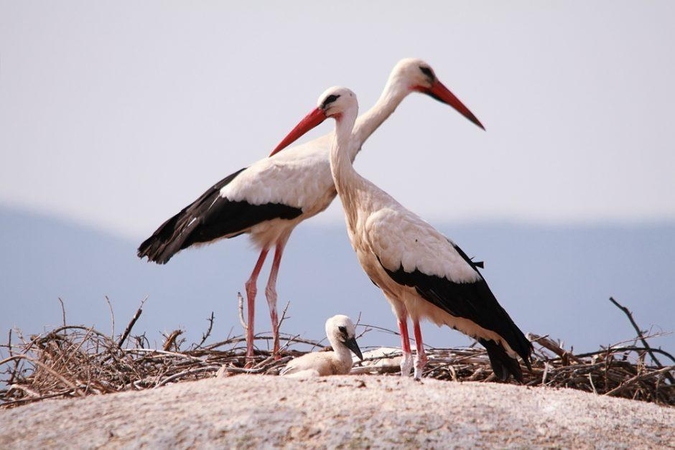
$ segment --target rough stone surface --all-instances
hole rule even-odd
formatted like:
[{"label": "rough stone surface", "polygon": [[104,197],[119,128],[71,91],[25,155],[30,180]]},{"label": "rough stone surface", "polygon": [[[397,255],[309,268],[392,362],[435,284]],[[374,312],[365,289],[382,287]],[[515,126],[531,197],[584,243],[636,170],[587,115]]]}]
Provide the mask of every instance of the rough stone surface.
[{"label": "rough stone surface", "polygon": [[297,380],[280,377],[239,375],[231,377],[176,384],[158,389],[68,400],[49,400],[9,410],[0,410],[0,448],[256,448],[424,448],[675,448],[675,409],[634,401],[603,397],[583,392],[487,383],[461,383],[426,380],[419,382],[392,376],[344,376]]}]

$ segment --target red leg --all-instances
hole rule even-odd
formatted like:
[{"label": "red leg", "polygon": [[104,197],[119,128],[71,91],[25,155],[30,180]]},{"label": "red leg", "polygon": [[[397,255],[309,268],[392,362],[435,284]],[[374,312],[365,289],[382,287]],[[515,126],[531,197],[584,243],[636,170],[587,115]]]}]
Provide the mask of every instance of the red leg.
[{"label": "red leg", "polygon": [[269,250],[270,249],[264,248],[261,252],[250,278],[246,281],[245,285],[247,296],[247,308],[248,312],[246,341],[247,347],[246,355],[247,359],[247,366],[252,363],[253,352],[254,332],[255,300],[257,292],[257,280]]},{"label": "red leg", "polygon": [[411,353],[408,330],[407,325],[407,321],[404,317],[404,319],[399,319],[398,324],[401,336],[403,353]]},{"label": "red leg", "polygon": [[285,239],[277,243],[273,262],[270,273],[266,290],[266,296],[269,308],[273,334],[273,354],[275,359],[279,359],[279,321],[277,311],[277,296],[276,285],[279,268],[286,241]]},{"label": "red leg", "polygon": [[401,376],[408,376],[412,367],[412,357],[409,337],[407,325],[407,317],[403,316],[402,318],[399,318],[398,323],[401,336],[402,347],[403,357],[401,361]]},{"label": "red leg", "polygon": [[428,360],[424,348],[419,320],[413,320],[414,333],[416,342],[416,346],[417,356],[415,363],[415,373],[414,377],[418,380],[421,378],[424,367]]}]

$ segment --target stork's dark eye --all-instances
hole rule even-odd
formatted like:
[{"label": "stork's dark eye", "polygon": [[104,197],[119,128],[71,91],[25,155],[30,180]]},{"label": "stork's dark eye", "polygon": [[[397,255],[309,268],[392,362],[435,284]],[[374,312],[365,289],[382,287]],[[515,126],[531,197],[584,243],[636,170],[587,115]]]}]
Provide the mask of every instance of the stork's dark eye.
[{"label": "stork's dark eye", "polygon": [[435,79],[435,77],[432,71],[429,67],[421,66],[419,67],[423,74],[433,80]]},{"label": "stork's dark eye", "polygon": [[340,96],[341,95],[329,95],[324,101],[322,105],[323,110],[324,109],[331,103],[335,102]]},{"label": "stork's dark eye", "polygon": [[345,326],[339,326],[338,329],[342,335],[346,337],[347,335],[347,330]]}]

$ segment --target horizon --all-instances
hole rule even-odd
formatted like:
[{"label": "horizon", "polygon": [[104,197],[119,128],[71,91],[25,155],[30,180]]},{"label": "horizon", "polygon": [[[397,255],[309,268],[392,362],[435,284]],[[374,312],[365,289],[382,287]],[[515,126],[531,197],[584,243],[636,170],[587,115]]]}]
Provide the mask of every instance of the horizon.
[{"label": "horizon", "polygon": [[[537,228],[556,230],[563,229],[636,228],[675,227],[675,218],[635,218],[604,220],[571,220],[562,222],[542,220],[519,220],[512,218],[483,218],[456,220],[439,218],[437,220],[421,217],[436,228],[456,227],[461,228],[475,226],[479,227],[486,226]],[[0,210],[12,211],[19,214],[26,214],[42,217],[48,220],[55,220],[67,225],[78,227],[102,233],[115,238],[123,240],[141,242],[153,233],[162,222],[157,223],[156,227],[144,232],[140,230],[131,232],[107,226],[98,222],[29,206],[0,201]],[[320,214],[300,223],[299,227],[310,226],[346,229],[343,217],[328,217],[324,214]],[[328,209],[338,208],[341,212],[340,201],[337,197]],[[179,207],[172,213],[168,213],[167,218],[179,211],[183,207]],[[235,237],[244,240],[249,240],[248,235]]]}]

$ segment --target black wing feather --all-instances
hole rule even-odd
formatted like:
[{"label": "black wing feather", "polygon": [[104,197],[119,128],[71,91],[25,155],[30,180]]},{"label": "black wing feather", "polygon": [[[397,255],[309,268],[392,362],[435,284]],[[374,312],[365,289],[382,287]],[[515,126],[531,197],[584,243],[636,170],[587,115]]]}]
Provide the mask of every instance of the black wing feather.
[{"label": "black wing feather", "polygon": [[278,218],[290,220],[302,214],[302,209],[282,204],[274,203],[259,205],[253,205],[243,201],[232,201],[220,195],[220,191],[240,174],[245,168],[226,177],[214,185],[191,204],[166,221],[146,240],[138,247],[138,257],[142,258],[147,256],[148,260],[161,264],[168,262],[176,253],[197,243],[206,243],[225,237],[230,238],[244,233],[252,226],[267,220]]},{"label": "black wing feather", "polygon": [[[529,358],[532,351],[532,345],[513,321],[497,300],[482,276],[476,282],[464,283],[456,283],[446,278],[426,274],[416,269],[412,272],[405,272],[401,266],[394,272],[382,266],[391,279],[402,285],[414,287],[418,294],[423,298],[449,314],[470,320],[483,328],[494,332],[501,336],[517,354],[521,356],[526,365],[530,368]],[[519,375],[515,368],[518,364],[506,354],[505,350],[491,340],[487,346],[480,338],[479,342],[485,346],[488,351],[493,369],[498,376],[503,375],[505,370],[513,374],[516,379],[522,379],[522,374]],[[479,263],[474,263],[457,245],[452,244],[457,251],[472,268],[478,272]],[[507,364],[505,358],[512,360],[513,364]]]}]

